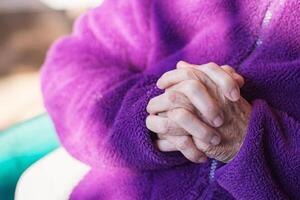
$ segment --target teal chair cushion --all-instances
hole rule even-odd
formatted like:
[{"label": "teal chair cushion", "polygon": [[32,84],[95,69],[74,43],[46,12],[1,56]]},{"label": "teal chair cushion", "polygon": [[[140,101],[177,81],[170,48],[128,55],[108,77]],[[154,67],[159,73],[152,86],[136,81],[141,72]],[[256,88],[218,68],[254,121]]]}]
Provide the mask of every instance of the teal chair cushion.
[{"label": "teal chair cushion", "polygon": [[13,200],[16,184],[21,174],[32,164],[50,152],[59,147],[59,142],[57,136],[56,136],[54,127],[48,115],[44,114],[33,119],[20,124],[15,125],[7,130],[0,132],[0,199],[7,200]]}]

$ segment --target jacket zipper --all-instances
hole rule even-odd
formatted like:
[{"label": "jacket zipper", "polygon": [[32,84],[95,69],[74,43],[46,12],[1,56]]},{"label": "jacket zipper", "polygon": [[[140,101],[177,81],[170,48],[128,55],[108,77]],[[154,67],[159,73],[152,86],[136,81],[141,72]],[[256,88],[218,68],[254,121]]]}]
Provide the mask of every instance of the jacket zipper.
[{"label": "jacket zipper", "polygon": [[210,166],[209,178],[209,182],[212,182],[213,181],[215,177],[215,173],[217,166],[218,163],[217,162],[215,159],[213,159]]},{"label": "jacket zipper", "polygon": [[211,159],[209,174],[209,181],[207,186],[201,195],[197,198],[195,198],[199,200],[206,199],[208,193],[210,188],[210,184],[213,180],[214,181],[215,176],[215,172],[217,168],[218,164],[217,160],[213,159],[212,161]]}]

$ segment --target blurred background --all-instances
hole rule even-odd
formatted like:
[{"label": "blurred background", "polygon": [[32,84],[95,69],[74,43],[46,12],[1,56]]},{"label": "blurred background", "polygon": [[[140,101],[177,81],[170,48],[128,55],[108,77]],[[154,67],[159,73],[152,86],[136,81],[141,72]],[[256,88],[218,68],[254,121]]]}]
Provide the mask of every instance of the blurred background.
[{"label": "blurred background", "polygon": [[44,112],[39,86],[39,69],[44,59],[47,50],[52,42],[59,37],[70,32],[72,23],[79,14],[90,8],[100,4],[102,0],[0,0],[0,130],[3,130],[17,123],[31,118],[36,115]]},{"label": "blurred background", "polygon": [[0,0],[0,200],[10,200],[14,199],[15,188],[20,176],[27,168],[47,154],[60,146],[52,123],[44,108],[40,90],[39,71],[44,60],[47,50],[56,39],[71,32],[72,25],[75,18],[86,10],[101,4],[102,0]]}]

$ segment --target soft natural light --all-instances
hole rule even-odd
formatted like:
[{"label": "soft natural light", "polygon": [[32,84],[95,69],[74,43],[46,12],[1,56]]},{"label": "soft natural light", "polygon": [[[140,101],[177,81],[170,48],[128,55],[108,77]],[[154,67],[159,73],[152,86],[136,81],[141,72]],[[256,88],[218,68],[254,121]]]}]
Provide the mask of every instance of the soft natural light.
[{"label": "soft natural light", "polygon": [[54,9],[59,9],[57,10],[65,9],[63,10],[68,9],[85,8],[87,8],[94,7],[102,3],[103,0],[39,0],[44,3],[50,7]]}]

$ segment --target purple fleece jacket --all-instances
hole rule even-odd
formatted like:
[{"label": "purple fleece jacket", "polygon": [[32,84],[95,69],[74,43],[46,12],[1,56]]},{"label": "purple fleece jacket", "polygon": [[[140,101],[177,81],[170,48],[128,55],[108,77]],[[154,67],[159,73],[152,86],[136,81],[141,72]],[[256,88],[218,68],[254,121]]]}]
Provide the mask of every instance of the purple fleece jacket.
[{"label": "purple fleece jacket", "polygon": [[[222,199],[300,199],[300,21],[300,6],[298,0],[208,0],[107,0],[99,7],[89,11],[77,20],[72,34],[57,41],[50,50],[42,71],[42,87],[46,107],[54,122],[62,144],[74,157],[92,166],[92,170],[77,186],[70,197],[72,199],[126,200],[141,199],[169,200]],[[203,164],[195,164],[188,161],[178,152],[164,153],[157,150],[153,145],[153,133],[147,129],[145,123],[147,102],[153,97],[163,92],[155,86],[157,79],[165,72],[174,68],[178,60],[185,60],[192,63],[201,64],[213,61],[220,65],[229,64],[245,77],[246,82],[241,95],[253,104],[253,110],[245,140],[238,154],[230,163],[226,164],[213,160]]]}]

